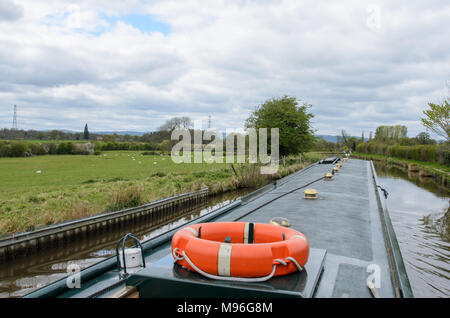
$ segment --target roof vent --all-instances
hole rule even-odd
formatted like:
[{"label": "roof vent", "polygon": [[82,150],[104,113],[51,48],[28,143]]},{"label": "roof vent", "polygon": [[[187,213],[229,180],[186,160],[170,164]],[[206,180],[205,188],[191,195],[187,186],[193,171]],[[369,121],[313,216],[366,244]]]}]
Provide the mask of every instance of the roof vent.
[{"label": "roof vent", "polygon": [[281,217],[275,217],[269,221],[270,224],[279,226],[290,227],[291,225],[291,224],[288,219]]},{"label": "roof vent", "polygon": [[304,191],[305,197],[305,199],[317,199],[317,191],[314,189],[307,189]]}]

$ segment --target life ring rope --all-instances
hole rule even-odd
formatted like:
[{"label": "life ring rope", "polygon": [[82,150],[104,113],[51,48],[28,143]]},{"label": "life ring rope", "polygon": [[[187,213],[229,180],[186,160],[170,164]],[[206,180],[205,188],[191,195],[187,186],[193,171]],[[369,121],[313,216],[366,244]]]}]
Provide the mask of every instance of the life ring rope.
[{"label": "life ring rope", "polygon": [[273,267],[272,271],[269,275],[261,277],[250,278],[240,277],[220,276],[207,273],[203,271],[199,268],[192,262],[184,251],[181,252],[181,256],[179,252],[181,250],[178,248],[174,248],[172,252],[173,260],[174,258],[174,263],[181,260],[186,260],[191,267],[198,273],[208,278],[216,280],[243,282],[253,283],[256,282],[263,282],[268,280],[272,278],[275,273],[277,264],[278,265],[288,266],[288,262],[290,261],[295,264],[299,272],[303,270],[303,269],[293,257],[288,257],[284,260],[280,259],[275,259],[273,262]]},{"label": "life ring rope", "polygon": [[299,272],[303,270],[303,269],[294,258],[289,256],[288,258],[287,256],[285,260],[277,259],[275,259],[274,262],[277,262],[285,266],[289,265],[288,264],[288,261],[291,261],[297,268],[297,269]]}]

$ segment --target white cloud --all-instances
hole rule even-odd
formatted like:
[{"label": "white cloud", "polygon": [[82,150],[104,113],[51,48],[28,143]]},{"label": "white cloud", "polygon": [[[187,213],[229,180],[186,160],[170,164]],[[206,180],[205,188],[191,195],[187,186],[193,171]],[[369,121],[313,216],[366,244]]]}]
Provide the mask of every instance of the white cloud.
[{"label": "white cloud", "polygon": [[0,3],[0,23],[3,21],[14,21],[18,20],[23,17],[23,13],[24,11],[23,7],[14,3],[14,1],[10,0],[2,0]]},{"label": "white cloud", "polygon": [[[406,123],[412,136],[423,130],[419,117],[429,101],[435,101],[445,94],[445,82],[450,78],[449,5],[446,1],[374,1],[376,11],[366,3],[354,0],[326,3],[314,1],[150,1],[78,1],[76,5],[69,1],[43,0],[16,0],[14,5],[25,10],[18,18],[5,20],[0,6],[0,126],[10,127],[13,104],[19,105],[23,128],[46,128],[52,122],[59,128],[81,129],[88,120],[91,130],[131,129],[153,130],[170,116],[188,115],[193,119],[206,119],[211,113],[214,127],[242,127],[251,110],[268,99],[288,94],[313,104],[314,122],[319,134],[336,134],[342,129],[356,135],[376,129],[376,125]],[[145,32],[134,25],[123,22],[111,23],[106,17],[118,18],[132,13],[147,14],[170,27],[171,33]],[[370,20],[375,12],[380,16]],[[376,21],[376,27],[367,21]]]}]

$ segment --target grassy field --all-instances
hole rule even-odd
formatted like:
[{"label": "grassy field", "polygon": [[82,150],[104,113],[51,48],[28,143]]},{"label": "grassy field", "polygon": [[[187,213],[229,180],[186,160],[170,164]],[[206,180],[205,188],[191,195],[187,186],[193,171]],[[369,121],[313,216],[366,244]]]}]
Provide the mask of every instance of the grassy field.
[{"label": "grassy field", "polygon": [[[31,230],[38,227],[141,204],[176,194],[200,189],[208,185],[212,193],[220,193],[248,186],[258,186],[268,181],[237,167],[239,173],[243,173],[241,178],[232,177],[229,164],[208,163],[194,164],[174,164],[169,155],[142,155],[140,151],[113,151],[103,153],[99,156],[73,155],[62,155],[40,156],[25,158],[0,158],[0,235],[16,232]],[[275,178],[280,177],[299,169],[308,163],[319,159],[318,154],[307,154],[307,161],[300,164],[293,162],[287,167],[283,167]]]}]

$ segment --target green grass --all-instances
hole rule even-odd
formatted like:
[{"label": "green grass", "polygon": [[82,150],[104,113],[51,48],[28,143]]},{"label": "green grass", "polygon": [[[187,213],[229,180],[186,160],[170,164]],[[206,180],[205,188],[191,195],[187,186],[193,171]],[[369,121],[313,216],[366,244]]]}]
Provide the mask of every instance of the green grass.
[{"label": "green grass", "polygon": [[[174,164],[169,156],[142,156],[139,151],[115,151],[111,152],[104,152],[99,156],[73,155],[58,155],[38,156],[27,158],[1,158],[0,163],[0,179],[6,181],[0,184],[0,192],[4,194],[21,192],[57,189],[67,186],[74,186],[89,183],[115,181],[147,178],[154,174],[169,173],[175,174],[179,173],[202,171],[226,167],[226,164]],[[41,170],[41,175],[35,172]]]},{"label": "green grass", "polygon": [[[231,176],[229,163],[174,164],[169,155],[141,155],[142,151],[109,151],[98,156],[74,155],[52,155],[23,158],[0,158],[0,235],[34,229],[38,227],[141,204],[180,193],[198,190],[206,186],[214,193],[226,192],[244,186],[242,180]],[[281,169],[277,178],[301,168],[305,164],[291,164],[291,166]],[[312,153],[307,155],[307,163],[321,159],[320,155]],[[267,181],[256,175],[252,180],[255,186]]]},{"label": "green grass", "polygon": [[[195,190],[222,179],[226,176],[226,164],[174,164],[169,156],[142,156],[141,152],[125,151],[105,152],[101,156],[54,155],[23,158],[0,158],[0,223],[0,234],[31,229],[36,227],[103,212],[114,206],[111,202],[116,194],[134,186],[143,190],[139,203],[147,202],[178,193],[183,190]],[[192,179],[183,181],[187,175],[197,172],[208,172],[201,178],[197,178],[194,183]]]}]

